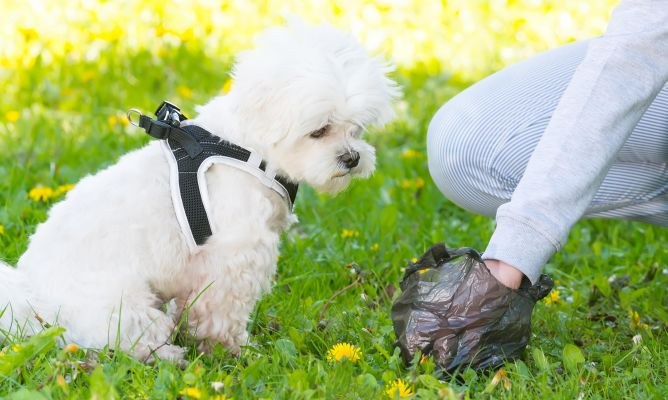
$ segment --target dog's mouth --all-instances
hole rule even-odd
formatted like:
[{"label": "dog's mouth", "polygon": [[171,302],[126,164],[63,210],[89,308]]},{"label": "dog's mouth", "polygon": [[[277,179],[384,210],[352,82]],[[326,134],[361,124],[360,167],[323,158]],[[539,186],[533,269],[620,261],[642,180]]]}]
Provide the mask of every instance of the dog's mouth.
[{"label": "dog's mouth", "polygon": [[351,170],[347,170],[345,171],[341,171],[336,173],[332,175],[331,179],[341,178],[351,174]]}]

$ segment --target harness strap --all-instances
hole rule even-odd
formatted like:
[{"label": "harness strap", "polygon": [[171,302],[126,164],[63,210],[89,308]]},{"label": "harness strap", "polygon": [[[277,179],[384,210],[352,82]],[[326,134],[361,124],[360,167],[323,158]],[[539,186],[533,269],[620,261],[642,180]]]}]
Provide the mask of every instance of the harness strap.
[{"label": "harness strap", "polygon": [[208,196],[204,179],[204,173],[213,163],[220,162],[239,168],[257,177],[267,186],[278,193],[287,200],[289,209],[292,210],[299,186],[284,177],[271,174],[266,170],[266,163],[255,153],[228,141],[223,140],[197,125],[181,125],[187,118],[180,112],[179,108],[168,102],[163,102],[156,112],[157,120],[140,113],[138,125],[154,138],[162,140],[172,169],[172,177],[171,181],[173,201],[180,224],[188,240],[189,245],[194,242],[193,246],[203,244],[213,233],[208,214]]},{"label": "harness strap", "polygon": [[201,145],[197,141],[197,140],[184,131],[180,127],[171,125],[163,121],[151,119],[150,117],[142,114],[139,118],[139,127],[144,129],[149,135],[157,139],[172,139],[178,142],[186,151],[191,158],[198,156],[203,150]]}]

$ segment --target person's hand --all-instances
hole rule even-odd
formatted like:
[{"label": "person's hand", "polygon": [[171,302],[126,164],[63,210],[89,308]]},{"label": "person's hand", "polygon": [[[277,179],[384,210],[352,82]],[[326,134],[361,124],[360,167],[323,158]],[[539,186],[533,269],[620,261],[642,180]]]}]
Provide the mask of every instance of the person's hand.
[{"label": "person's hand", "polygon": [[[406,268],[406,274],[401,284],[402,294],[392,305],[392,319],[402,355],[406,361],[412,360],[418,352],[433,356],[436,363],[448,372],[467,366],[478,369],[498,366],[506,360],[518,357],[525,347],[530,337],[531,315],[534,304],[552,289],[552,280],[546,275],[542,275],[534,286],[515,268],[500,265],[498,260],[486,260],[484,264],[478,253],[470,248],[448,249],[441,243],[429,249],[419,260]],[[515,285],[517,278],[520,282],[516,290],[505,285]],[[491,269],[495,270],[499,275],[493,275]]]},{"label": "person's hand", "polygon": [[507,287],[513,289],[518,289],[524,276],[523,273],[511,265],[499,260],[493,259],[485,259],[484,262],[492,275],[500,282]]}]

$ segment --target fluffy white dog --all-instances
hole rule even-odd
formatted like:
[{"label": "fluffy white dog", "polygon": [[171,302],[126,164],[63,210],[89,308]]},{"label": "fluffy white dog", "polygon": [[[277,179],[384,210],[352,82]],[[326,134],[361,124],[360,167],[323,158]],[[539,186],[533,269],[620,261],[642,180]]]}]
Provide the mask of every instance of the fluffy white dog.
[{"label": "fluffy white dog", "polygon": [[[0,264],[0,310],[6,306],[0,325],[7,332],[41,330],[40,320],[66,327],[65,340],[90,348],[117,346],[143,361],[154,356],[172,360],[182,360],[183,349],[170,343],[177,317],[163,312],[163,305],[174,299],[180,311],[189,307],[188,326],[203,348],[219,342],[236,354],[247,341],[246,324],[258,298],[271,287],[276,265],[280,233],[296,220],[284,199],[252,175],[233,167],[215,163],[206,174],[213,234],[203,245],[190,249],[178,222],[170,193],[170,169],[160,142],[155,141],[124,156],[114,165],[81,180],[65,199],[52,207],[47,221],[39,225],[16,269]],[[269,29],[258,37],[255,48],[240,54],[233,68],[234,83],[228,95],[216,98],[198,109],[199,114],[187,123],[199,125],[217,136],[259,153],[269,168],[296,182],[305,182],[320,191],[337,192],[345,188],[354,176],[367,177],[375,167],[374,148],[361,139],[365,127],[383,124],[392,118],[391,100],[399,94],[396,84],[385,76],[389,69],[380,59],[371,56],[351,37],[325,25],[315,26],[292,22],[286,26]]]}]

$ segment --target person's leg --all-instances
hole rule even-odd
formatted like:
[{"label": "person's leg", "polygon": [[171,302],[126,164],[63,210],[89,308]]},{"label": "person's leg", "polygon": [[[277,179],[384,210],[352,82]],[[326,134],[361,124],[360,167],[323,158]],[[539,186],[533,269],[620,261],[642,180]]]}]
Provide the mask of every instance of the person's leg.
[{"label": "person's leg", "polygon": [[[427,142],[430,172],[435,183],[447,198],[465,209],[493,217],[498,207],[509,200],[525,169],[526,165],[574,71],[585,55],[587,42],[578,42],[546,52],[494,74],[470,87],[449,101],[436,113],[429,127]],[[599,217],[632,219],[668,226],[668,89],[663,89],[640,121],[612,167],[586,213],[586,217]],[[596,157],[596,149],[592,149],[592,157]]]}]

